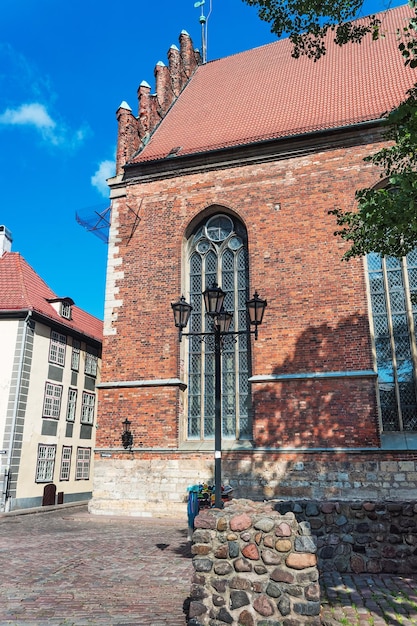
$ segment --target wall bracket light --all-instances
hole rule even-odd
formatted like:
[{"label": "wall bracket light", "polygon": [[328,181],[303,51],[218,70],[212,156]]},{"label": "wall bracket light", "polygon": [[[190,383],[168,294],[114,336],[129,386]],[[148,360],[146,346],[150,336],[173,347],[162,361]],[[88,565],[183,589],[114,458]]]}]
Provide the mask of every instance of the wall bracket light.
[{"label": "wall bracket light", "polygon": [[130,429],[131,423],[131,421],[126,418],[122,423],[123,427],[122,435],[121,440],[122,438],[122,444],[125,449],[127,449],[131,450],[133,445],[133,435]]}]

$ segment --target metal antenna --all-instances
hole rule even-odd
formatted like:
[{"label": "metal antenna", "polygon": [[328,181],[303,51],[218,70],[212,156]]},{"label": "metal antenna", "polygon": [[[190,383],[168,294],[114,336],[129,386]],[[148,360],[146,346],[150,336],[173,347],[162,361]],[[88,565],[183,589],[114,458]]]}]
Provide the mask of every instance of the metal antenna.
[{"label": "metal antenna", "polygon": [[205,16],[203,7],[205,3],[205,0],[201,0],[194,3],[195,8],[201,7],[201,12],[199,20],[201,25],[202,49],[202,61],[204,65],[207,60],[207,23],[211,13],[212,9],[212,0],[210,0],[210,7],[209,14],[207,18]]},{"label": "metal antenna", "polygon": [[207,54],[208,38],[208,21],[212,12],[212,0],[210,0],[210,7],[206,22],[206,29],[205,27],[206,35],[206,52]]}]

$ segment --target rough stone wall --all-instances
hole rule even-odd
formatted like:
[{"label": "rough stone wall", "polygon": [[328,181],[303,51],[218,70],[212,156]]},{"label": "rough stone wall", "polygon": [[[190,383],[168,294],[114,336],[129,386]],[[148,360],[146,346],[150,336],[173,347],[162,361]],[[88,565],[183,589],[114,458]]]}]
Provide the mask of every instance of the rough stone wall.
[{"label": "rough stone wall", "polygon": [[408,574],[417,572],[417,502],[371,502],[367,501],[343,502],[331,502],[299,501],[277,503],[275,507],[282,515],[292,511],[300,524],[308,521],[312,534],[317,538],[319,571],[334,571],[360,573],[397,573]]},{"label": "rough stone wall", "polygon": [[187,487],[196,483],[209,481],[213,474],[213,455],[203,456],[196,454],[163,454],[143,452],[140,459],[138,453],[123,452],[107,453],[107,457],[96,456],[94,467],[93,497],[89,504],[90,513],[101,515],[153,516],[182,518],[187,527]]},{"label": "rough stone wall", "polygon": [[279,515],[270,505],[244,500],[232,503],[223,510],[215,509],[204,511],[196,518],[192,546],[194,573],[190,595],[189,626],[223,626],[227,624],[239,624],[243,626],[298,626],[318,626],[320,622],[320,592],[316,562],[316,546],[307,522],[297,523],[293,513]]}]

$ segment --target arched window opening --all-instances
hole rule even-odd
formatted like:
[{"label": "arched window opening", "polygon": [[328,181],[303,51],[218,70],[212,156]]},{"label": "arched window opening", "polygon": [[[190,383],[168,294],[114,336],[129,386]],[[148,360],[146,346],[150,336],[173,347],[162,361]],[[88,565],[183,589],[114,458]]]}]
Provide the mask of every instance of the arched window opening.
[{"label": "arched window opening", "polygon": [[401,259],[393,257],[383,257],[376,253],[367,254],[367,263],[372,313],[372,319],[375,345],[381,418],[383,431],[389,432],[402,431],[417,431],[417,357],[415,332],[417,324],[417,305],[412,302],[411,294],[417,294],[417,248]]},{"label": "arched window opening", "polygon": [[[199,225],[190,238],[188,244],[189,276],[189,295],[193,309],[190,319],[190,332],[207,332],[212,330],[210,323],[205,314],[202,292],[214,282],[218,283],[227,294],[225,299],[224,308],[234,314],[230,330],[248,330],[246,304],[249,294],[247,237],[245,228],[240,222],[224,214],[216,214]],[[222,353],[222,378],[221,382],[222,400],[222,437],[230,439],[251,439],[251,407],[249,386],[250,368],[250,346],[249,337],[243,334],[224,342]],[[215,397],[214,362],[214,343],[211,337],[200,338],[190,336],[188,344],[188,405],[187,438],[198,440],[214,438]]]}]

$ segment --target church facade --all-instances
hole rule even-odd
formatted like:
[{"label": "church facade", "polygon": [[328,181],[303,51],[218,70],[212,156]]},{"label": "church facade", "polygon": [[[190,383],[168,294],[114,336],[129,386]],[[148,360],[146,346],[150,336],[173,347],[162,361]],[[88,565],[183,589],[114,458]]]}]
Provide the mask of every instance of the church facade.
[{"label": "church facade", "polygon": [[[226,293],[224,307],[233,314],[232,337],[222,342],[221,361],[222,472],[224,482],[232,486],[236,496],[258,499],[337,498],[405,499],[413,495],[417,478],[417,420],[415,319],[417,311],[409,297],[417,282],[417,252],[402,260],[376,256],[342,262],[345,244],[335,236],[334,208],[353,209],[356,189],[381,184],[379,171],[362,159],[384,145],[384,113],[398,105],[414,82],[413,71],[403,65],[394,33],[409,13],[404,6],[381,15],[385,38],[340,48],[329,42],[327,55],[318,62],[292,58],[290,41],[284,40],[203,65],[187,33],[168,52],[169,63],[155,66],[156,94],[145,81],[138,87],[139,110],[136,116],[125,101],[118,110],[117,173],[109,182],[112,208],[106,294],[102,372],[100,385],[92,512],[137,515],[184,513],[188,485],[214,480],[215,392],[215,355],[201,293],[215,282]],[[250,331],[245,304],[256,292],[268,303],[256,341]],[[189,323],[180,342],[170,306],[182,296],[193,306]]]}]

